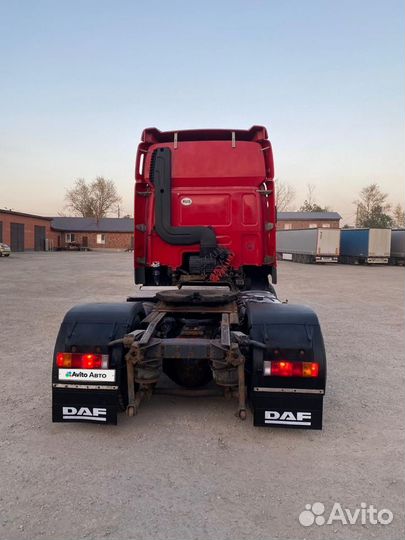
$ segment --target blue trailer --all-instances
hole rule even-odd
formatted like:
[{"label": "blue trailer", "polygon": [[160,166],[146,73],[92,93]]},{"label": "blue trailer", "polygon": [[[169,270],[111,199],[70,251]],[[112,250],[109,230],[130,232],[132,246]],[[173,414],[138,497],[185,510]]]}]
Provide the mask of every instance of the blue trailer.
[{"label": "blue trailer", "polygon": [[347,264],[387,264],[389,260],[391,244],[391,229],[380,229],[370,228],[368,229],[342,229],[340,239],[340,262]]},{"label": "blue trailer", "polygon": [[405,266],[405,229],[393,229],[391,239],[391,247],[390,264],[394,265],[398,265]]}]

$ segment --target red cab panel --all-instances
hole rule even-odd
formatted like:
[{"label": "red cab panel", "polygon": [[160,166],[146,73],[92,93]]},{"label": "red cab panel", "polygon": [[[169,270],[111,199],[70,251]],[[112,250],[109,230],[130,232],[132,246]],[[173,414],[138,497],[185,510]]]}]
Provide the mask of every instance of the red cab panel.
[{"label": "red cab panel", "polygon": [[[160,267],[165,284],[178,282],[181,276],[194,275],[208,280],[213,267],[224,261],[224,254],[228,254],[228,271],[241,279],[245,267],[255,267],[275,276],[275,214],[272,152],[265,128],[256,126],[248,130],[204,130],[169,132],[161,132],[153,128],[144,131],[138,150],[136,164],[135,213],[135,258],[136,282],[149,283]],[[209,249],[204,249],[204,237],[208,229],[211,237]],[[212,245],[214,236],[216,246]]]}]

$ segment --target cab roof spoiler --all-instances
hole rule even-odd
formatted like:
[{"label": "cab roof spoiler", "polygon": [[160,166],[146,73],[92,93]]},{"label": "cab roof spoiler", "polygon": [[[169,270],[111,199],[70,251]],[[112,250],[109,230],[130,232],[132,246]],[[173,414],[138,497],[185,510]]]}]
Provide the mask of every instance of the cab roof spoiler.
[{"label": "cab roof spoiler", "polygon": [[260,142],[268,139],[268,134],[266,128],[262,126],[253,126],[248,130],[216,129],[182,130],[176,131],[161,131],[155,127],[143,129],[142,138],[142,142],[150,144],[192,141],[230,141],[234,140],[241,141]]}]

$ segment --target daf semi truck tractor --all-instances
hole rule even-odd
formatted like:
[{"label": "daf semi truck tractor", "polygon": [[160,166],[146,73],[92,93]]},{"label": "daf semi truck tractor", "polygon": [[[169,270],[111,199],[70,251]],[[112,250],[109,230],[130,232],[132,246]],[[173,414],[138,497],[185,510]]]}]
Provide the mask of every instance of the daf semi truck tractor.
[{"label": "daf semi truck tractor", "polygon": [[136,158],[135,207],[134,294],[121,302],[84,304],[73,307],[64,317],[56,342],[52,369],[53,421],[115,424],[120,409],[130,416],[142,413],[141,403],[164,392],[161,379],[164,373],[176,384],[166,391],[184,396],[210,395],[214,392],[237,401],[237,414],[242,421],[249,415],[256,426],[321,429],[326,377],[325,348],[317,315],[310,307],[280,302],[274,288],[277,281],[275,188],[272,149],[265,127],[255,126],[248,130],[213,129],[163,132],[151,127],[143,131]]}]

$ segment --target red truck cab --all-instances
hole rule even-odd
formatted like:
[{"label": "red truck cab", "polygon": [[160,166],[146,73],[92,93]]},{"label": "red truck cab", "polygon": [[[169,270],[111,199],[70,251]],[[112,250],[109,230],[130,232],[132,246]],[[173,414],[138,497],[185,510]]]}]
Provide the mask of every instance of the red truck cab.
[{"label": "red truck cab", "polygon": [[162,132],[155,128],[144,129],[137,153],[135,200],[135,243],[134,258],[136,283],[148,285],[172,285],[187,280],[213,281],[228,280],[241,289],[269,287],[269,274],[276,283],[276,219],[273,156],[266,129],[260,126],[255,126],[248,130],[198,130]]}]

